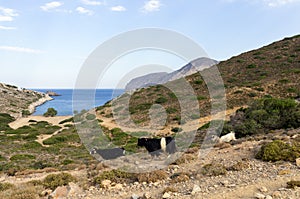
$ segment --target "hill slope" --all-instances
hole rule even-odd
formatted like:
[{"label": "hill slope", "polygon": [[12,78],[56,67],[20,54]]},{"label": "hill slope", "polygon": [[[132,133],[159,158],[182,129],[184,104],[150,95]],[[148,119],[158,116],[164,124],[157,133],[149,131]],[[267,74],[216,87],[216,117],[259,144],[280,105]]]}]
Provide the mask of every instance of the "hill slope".
[{"label": "hill slope", "polygon": [[[300,34],[291,38],[287,38],[256,50],[250,51],[222,62],[213,67],[203,70],[201,74],[205,74],[210,78],[214,78],[213,70],[217,68],[220,72],[223,79],[226,92],[226,98],[227,108],[230,109],[247,105],[257,98],[268,96],[283,98],[294,98],[299,97],[300,89]],[[153,104],[158,104],[164,107],[167,113],[167,125],[177,126],[180,122],[182,115],[180,106],[176,95],[168,88],[175,87],[178,83],[178,90],[180,90],[180,80],[176,80],[162,85],[153,86],[148,88],[143,88],[137,91],[130,96],[129,105],[130,116],[135,123],[135,125],[144,126],[148,125],[150,120],[148,113]],[[209,92],[207,86],[200,73],[195,73],[185,78],[193,89],[197,97],[190,100],[197,100],[201,111],[201,116],[206,116],[210,115],[211,107]],[[114,109],[121,115],[127,111],[126,104],[122,103],[128,94],[126,94],[113,101],[116,105]],[[114,103],[110,102],[103,107],[98,109],[99,116],[106,118],[112,117],[112,112],[109,107]],[[124,117],[117,123],[126,126],[130,125],[128,117]],[[210,85],[210,87],[215,88],[222,86],[220,83],[215,85]],[[182,113],[186,115],[191,113]]]},{"label": "hill slope", "polygon": [[22,116],[22,112],[32,113],[34,111],[34,107],[43,103],[46,101],[52,99],[47,95],[34,91],[29,90],[6,84],[0,83],[0,113],[6,113],[16,118]]}]

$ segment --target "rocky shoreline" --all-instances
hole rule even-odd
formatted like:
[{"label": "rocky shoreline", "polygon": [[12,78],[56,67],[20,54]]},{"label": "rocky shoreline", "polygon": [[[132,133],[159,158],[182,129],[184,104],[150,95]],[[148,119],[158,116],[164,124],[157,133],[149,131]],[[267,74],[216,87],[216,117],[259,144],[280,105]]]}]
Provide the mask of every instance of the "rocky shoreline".
[{"label": "rocky shoreline", "polygon": [[37,107],[47,102],[48,101],[50,101],[54,99],[52,98],[47,94],[45,94],[44,97],[40,98],[39,100],[34,102],[29,105],[28,109],[30,113],[31,114],[35,112],[36,107]]}]

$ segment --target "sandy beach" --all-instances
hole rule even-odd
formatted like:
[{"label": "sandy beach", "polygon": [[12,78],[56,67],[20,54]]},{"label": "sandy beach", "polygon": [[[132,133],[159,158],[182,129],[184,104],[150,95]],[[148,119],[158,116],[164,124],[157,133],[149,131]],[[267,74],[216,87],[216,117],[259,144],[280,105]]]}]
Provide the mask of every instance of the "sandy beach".
[{"label": "sandy beach", "polygon": [[72,117],[73,116],[57,116],[53,117],[35,116],[27,116],[29,117],[24,117],[20,118],[9,124],[9,125],[11,128],[16,129],[29,124],[29,120],[42,121],[46,121],[51,124],[54,125],[60,126],[59,123],[60,122],[66,119],[68,119]]}]

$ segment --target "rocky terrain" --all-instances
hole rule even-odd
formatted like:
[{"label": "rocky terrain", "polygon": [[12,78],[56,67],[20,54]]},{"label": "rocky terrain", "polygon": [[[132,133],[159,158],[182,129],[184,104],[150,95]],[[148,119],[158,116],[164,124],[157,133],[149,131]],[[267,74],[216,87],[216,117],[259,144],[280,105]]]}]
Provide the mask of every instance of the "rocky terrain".
[{"label": "rocky terrain", "polygon": [[[0,142],[5,144],[0,145],[0,198],[14,199],[59,198],[85,198],[89,199],[104,198],[144,199],[155,198],[176,198],[180,199],[191,198],[235,198],[298,199],[300,195],[300,122],[299,88],[300,58],[300,35],[239,55],[200,72],[208,77],[208,84],[198,73],[187,76],[186,79],[193,89],[196,97],[174,92],[168,88],[177,88],[183,91],[180,79],[163,84],[137,90],[131,95],[127,93],[93,110],[80,112],[72,118],[57,118],[47,119],[31,117],[15,120],[6,114],[0,114]],[[179,150],[191,138],[191,130],[195,130],[195,135],[185,150],[170,156],[166,154],[152,158],[145,149],[137,146],[137,139],[144,136],[151,137],[158,137],[169,135],[176,137],[176,144]],[[98,161],[99,155],[91,156],[88,151],[107,140],[117,146],[125,148],[127,155],[113,161]],[[233,131],[238,139],[225,143],[220,143],[214,136],[224,135]],[[211,113],[211,102],[226,102],[226,110]],[[225,84],[209,84],[216,76],[211,73],[217,67]],[[209,93],[208,86],[217,90],[224,86],[226,98],[218,92]],[[214,115],[225,115],[226,121],[213,119]],[[145,131],[145,126],[154,126],[157,132]],[[128,172],[128,164],[142,173]],[[12,88],[10,96],[14,96],[18,89],[12,86],[7,86]],[[195,113],[197,103],[201,111],[201,115]],[[187,105],[189,111],[182,111],[181,105]],[[86,131],[79,133],[78,126]],[[162,117],[166,118],[165,123],[161,122]],[[187,103],[180,104],[180,99]],[[99,132],[96,127],[102,127]],[[113,168],[116,164],[121,167]]]},{"label": "rocky terrain", "polygon": [[22,88],[17,87],[15,86],[2,83],[0,83],[0,113],[5,113],[9,114],[15,118],[19,118],[23,115],[28,115],[34,112],[36,106],[40,105],[47,101],[52,99],[49,96],[42,93]]}]

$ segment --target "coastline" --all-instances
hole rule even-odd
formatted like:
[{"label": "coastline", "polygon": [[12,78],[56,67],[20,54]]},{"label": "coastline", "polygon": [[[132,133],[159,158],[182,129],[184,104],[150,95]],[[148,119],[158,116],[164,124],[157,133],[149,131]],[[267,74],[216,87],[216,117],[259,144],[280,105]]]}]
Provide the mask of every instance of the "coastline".
[{"label": "coastline", "polygon": [[54,99],[47,94],[44,94],[44,97],[40,98],[39,100],[34,102],[29,105],[28,109],[30,113],[31,114],[35,112],[36,107],[37,107],[47,102],[48,101],[50,101]]}]

